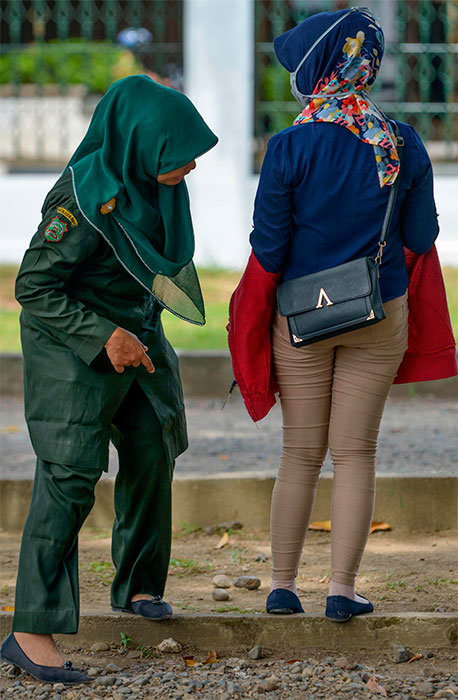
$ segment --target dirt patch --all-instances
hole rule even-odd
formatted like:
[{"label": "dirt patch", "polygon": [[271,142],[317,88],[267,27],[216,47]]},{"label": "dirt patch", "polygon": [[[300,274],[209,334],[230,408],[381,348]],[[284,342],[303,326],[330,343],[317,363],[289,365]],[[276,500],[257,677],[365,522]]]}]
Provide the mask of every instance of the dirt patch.
[{"label": "dirt patch", "polygon": [[[187,528],[173,535],[172,555],[165,597],[173,606],[176,612],[259,612],[264,610],[270,579],[270,546],[267,532],[243,529],[230,533],[228,544],[221,549],[215,549],[221,535],[192,532]],[[456,531],[448,530],[434,533],[411,533],[403,535],[390,531],[373,533],[369,537],[356,584],[356,591],[371,600],[378,613],[407,612],[450,612],[457,609],[456,548]],[[84,528],[80,537],[80,583],[82,612],[102,612],[109,609],[109,588],[114,572],[110,559],[110,532]],[[330,569],[330,532],[309,531],[303,551],[298,579],[301,601],[306,612],[323,613],[328,592]],[[2,533],[0,537],[0,604],[8,607],[14,605],[14,591],[20,540],[20,534]],[[217,573],[226,573],[231,579],[246,574],[260,578],[261,588],[251,591],[230,587],[230,601],[217,603],[212,598],[212,578]],[[259,557],[267,561],[255,561]]]}]

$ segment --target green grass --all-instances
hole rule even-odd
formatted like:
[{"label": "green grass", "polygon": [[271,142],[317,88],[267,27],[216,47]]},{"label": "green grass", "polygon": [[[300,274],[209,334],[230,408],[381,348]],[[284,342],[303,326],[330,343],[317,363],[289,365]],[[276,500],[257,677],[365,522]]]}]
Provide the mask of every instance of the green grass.
[{"label": "green grass", "polygon": [[[162,313],[162,318],[165,334],[175,348],[192,350],[196,349],[227,349],[227,334],[226,327],[228,320],[228,306],[231,293],[236,287],[240,277],[240,272],[227,271],[214,268],[199,269],[199,276],[205,301],[207,322],[205,326],[199,326],[185,322],[166,311]],[[17,272],[17,266],[5,265],[0,265],[0,322],[2,330],[0,334],[0,352],[20,352],[19,326],[18,321],[20,308],[14,298],[14,282]]]},{"label": "green grass", "polygon": [[[240,273],[213,268],[201,268],[199,272],[206,307],[207,323],[203,327],[187,323],[165,311],[162,316],[165,333],[174,347],[187,350],[210,349],[227,349],[227,337],[228,305],[230,297],[240,278]],[[0,265],[0,322],[2,330],[0,334],[0,352],[20,352],[19,323],[18,325],[19,307],[14,298],[14,280],[17,273],[17,266]],[[458,267],[447,267],[443,269],[452,324],[456,336],[458,329]]]},{"label": "green grass", "polygon": [[458,325],[458,267],[445,267],[443,270],[447,296],[448,302],[452,325],[454,331],[455,337],[457,337]]},{"label": "green grass", "polygon": [[19,310],[14,310],[0,308],[0,325],[1,329],[0,338],[0,352],[4,353],[15,352],[20,352],[21,348],[20,342],[19,323]]}]

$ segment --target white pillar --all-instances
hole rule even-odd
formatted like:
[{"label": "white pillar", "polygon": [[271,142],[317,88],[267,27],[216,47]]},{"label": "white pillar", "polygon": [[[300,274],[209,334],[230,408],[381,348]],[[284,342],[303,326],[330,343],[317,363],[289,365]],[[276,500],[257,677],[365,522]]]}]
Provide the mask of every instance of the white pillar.
[{"label": "white pillar", "polygon": [[252,175],[253,128],[253,113],[254,3],[250,0],[184,0],[184,89],[220,140],[215,149],[198,160],[198,167],[188,178],[196,240],[196,263],[201,264],[214,264],[242,268],[249,253],[248,238],[251,229],[253,198],[257,178]]}]

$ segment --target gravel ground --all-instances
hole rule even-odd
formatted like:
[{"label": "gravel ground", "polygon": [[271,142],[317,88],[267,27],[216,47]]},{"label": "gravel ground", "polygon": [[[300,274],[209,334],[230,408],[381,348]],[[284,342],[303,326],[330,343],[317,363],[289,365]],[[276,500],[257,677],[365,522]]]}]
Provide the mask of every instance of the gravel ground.
[{"label": "gravel ground", "polygon": [[[177,645],[175,654],[162,653],[157,649],[144,648],[133,650],[96,643],[89,650],[83,649],[71,654],[74,665],[83,670],[91,677],[91,684],[68,687],[58,684],[51,685],[35,681],[29,676],[3,664],[0,691],[5,698],[35,698],[57,700],[65,698],[69,700],[107,698],[114,700],[156,698],[182,700],[191,696],[198,696],[201,700],[243,698],[294,700],[323,698],[327,700],[344,697],[354,699],[384,696],[398,700],[414,700],[427,697],[454,698],[458,693],[455,656],[444,650],[423,650],[423,657],[411,662],[398,660],[412,658],[412,651],[400,647],[378,655],[355,653],[342,656],[333,652],[312,652],[299,659],[274,659],[268,651],[257,647],[238,656],[219,659],[215,650],[203,655]],[[262,657],[254,661],[250,656]],[[94,647],[103,649],[94,652]]]},{"label": "gravel ground", "polygon": [[[178,458],[175,473],[179,476],[205,475],[218,473],[259,472],[274,474],[278,465],[281,446],[281,413],[278,405],[258,424],[253,424],[240,400],[235,397],[230,400],[225,409],[221,412],[221,402],[195,399],[187,401],[187,413],[190,443],[188,451]],[[458,450],[456,431],[457,409],[455,401],[424,398],[416,398],[408,400],[389,399],[382,423],[377,462],[377,474],[432,476],[455,475]],[[33,479],[35,460],[28,436],[23,414],[22,400],[4,397],[0,402],[0,435],[1,479]],[[112,448],[108,478],[116,474],[116,452]],[[328,455],[322,472],[332,472],[332,466]]]}]

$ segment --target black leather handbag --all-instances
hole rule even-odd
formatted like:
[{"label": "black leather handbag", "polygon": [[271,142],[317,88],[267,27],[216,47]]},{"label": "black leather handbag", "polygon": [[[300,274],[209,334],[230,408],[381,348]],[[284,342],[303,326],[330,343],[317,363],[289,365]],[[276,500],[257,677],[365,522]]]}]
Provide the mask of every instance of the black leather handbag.
[{"label": "black leather handbag", "polygon": [[[378,323],[386,317],[381,297],[379,283],[379,270],[399,187],[400,172],[392,185],[379,241],[379,248],[376,257],[367,256],[324,270],[280,283],[277,292],[277,301],[280,314],[287,317],[291,343],[295,347],[300,347],[354,330]],[[393,122],[399,159],[401,164],[404,141],[400,134],[397,124]]]}]

